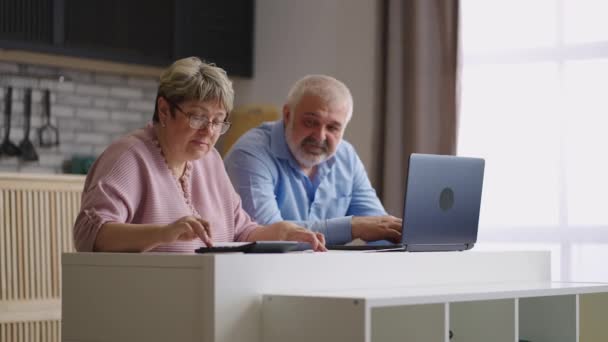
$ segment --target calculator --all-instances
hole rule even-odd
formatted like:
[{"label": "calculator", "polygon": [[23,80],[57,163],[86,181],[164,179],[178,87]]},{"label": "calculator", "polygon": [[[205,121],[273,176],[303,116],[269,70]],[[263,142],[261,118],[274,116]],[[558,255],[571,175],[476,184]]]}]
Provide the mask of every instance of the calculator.
[{"label": "calculator", "polygon": [[254,253],[283,253],[302,249],[297,241],[255,241],[257,242],[252,242],[235,245],[228,245],[222,246],[222,245],[210,247],[201,247],[195,250],[195,252],[200,254],[215,253],[227,253],[231,252]]}]

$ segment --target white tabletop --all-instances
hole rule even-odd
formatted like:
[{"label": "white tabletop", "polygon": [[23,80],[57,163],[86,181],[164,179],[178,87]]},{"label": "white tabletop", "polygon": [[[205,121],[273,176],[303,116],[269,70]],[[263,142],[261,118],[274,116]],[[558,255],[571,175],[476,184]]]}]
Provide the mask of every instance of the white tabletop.
[{"label": "white tabletop", "polygon": [[271,293],[267,293],[266,296],[283,296],[358,300],[363,301],[371,307],[376,307],[436,303],[473,301],[546,296],[567,295],[591,293],[608,292],[608,284],[600,283],[554,282],[528,282],[494,283],[487,283],[440,285],[350,289],[334,291],[299,291]]}]

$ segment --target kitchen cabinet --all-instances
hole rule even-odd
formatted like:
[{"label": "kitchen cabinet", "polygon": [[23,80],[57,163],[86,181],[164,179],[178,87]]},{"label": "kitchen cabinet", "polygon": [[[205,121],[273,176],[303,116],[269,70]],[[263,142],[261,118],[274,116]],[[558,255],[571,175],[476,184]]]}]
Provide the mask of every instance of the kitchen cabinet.
[{"label": "kitchen cabinet", "polygon": [[179,58],[194,55],[226,69],[230,75],[251,77],[253,72],[253,29],[255,4],[254,0],[151,0],[147,1],[127,0],[0,0],[0,49],[33,51],[48,54],[97,59],[107,61],[162,67]]}]

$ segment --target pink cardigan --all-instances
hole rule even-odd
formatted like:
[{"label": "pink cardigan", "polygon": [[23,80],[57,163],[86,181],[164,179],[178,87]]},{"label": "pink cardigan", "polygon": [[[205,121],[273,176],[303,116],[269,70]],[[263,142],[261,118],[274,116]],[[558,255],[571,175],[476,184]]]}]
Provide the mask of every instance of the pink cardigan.
[{"label": "pink cardigan", "polygon": [[[225,171],[222,159],[217,151],[213,149],[201,159],[187,163],[186,172],[179,180],[171,173],[161,152],[153,127],[149,126],[131,133],[110,145],[95,161],[86,179],[82,196],[81,209],[74,226],[74,237],[76,249],[80,251],[92,251],[97,234],[101,226],[107,222],[114,222],[140,224],[169,224],[184,216],[198,216],[210,222],[213,241],[220,242],[244,241],[257,225],[241,207],[240,198],[234,189]],[[197,239],[189,242],[177,242],[157,247],[154,251],[190,252],[203,245],[201,240]]]}]

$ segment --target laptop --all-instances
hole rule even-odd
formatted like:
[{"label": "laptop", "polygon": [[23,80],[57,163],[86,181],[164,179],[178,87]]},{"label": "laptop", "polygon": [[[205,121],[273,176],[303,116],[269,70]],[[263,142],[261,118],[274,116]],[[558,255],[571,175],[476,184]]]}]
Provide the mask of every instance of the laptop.
[{"label": "laptop", "polygon": [[333,250],[366,250],[389,251],[461,251],[473,248],[477,238],[485,161],[479,158],[414,153],[410,155],[407,180],[405,190],[404,210],[402,230],[402,244],[392,244],[387,241],[380,241],[370,242],[365,245],[328,245],[327,248]]}]

